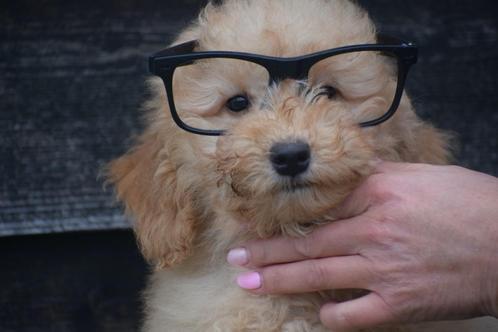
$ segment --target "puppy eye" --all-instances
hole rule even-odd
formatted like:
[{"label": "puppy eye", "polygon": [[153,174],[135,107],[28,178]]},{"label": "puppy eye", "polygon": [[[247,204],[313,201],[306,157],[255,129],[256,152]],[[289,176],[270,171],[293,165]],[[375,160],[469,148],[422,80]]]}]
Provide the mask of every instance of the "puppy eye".
[{"label": "puppy eye", "polygon": [[242,95],[238,95],[231,98],[227,101],[226,105],[229,110],[233,112],[240,112],[245,110],[250,107],[250,102],[248,98]]},{"label": "puppy eye", "polygon": [[338,90],[332,86],[326,85],[321,88],[322,91],[318,94],[327,96],[327,98],[332,99],[338,96]]},{"label": "puppy eye", "polygon": [[317,93],[312,97],[311,103],[313,103],[317,101],[320,97],[325,96],[330,100],[335,98],[339,96],[339,91],[335,88],[329,85],[323,85],[325,86],[320,86]]}]

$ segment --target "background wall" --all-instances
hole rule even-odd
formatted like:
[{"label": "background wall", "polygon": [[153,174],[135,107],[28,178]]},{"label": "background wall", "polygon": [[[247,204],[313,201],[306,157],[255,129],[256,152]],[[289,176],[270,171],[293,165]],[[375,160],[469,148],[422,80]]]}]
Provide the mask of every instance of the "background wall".
[{"label": "background wall", "polygon": [[[166,1],[111,0],[79,2],[71,0],[15,1],[0,2],[0,250],[1,254],[0,283],[0,331],[135,331],[140,315],[140,290],[143,286],[147,269],[138,252],[127,222],[98,177],[99,171],[106,162],[125,151],[130,137],[140,131],[139,103],[147,96],[142,80],[147,76],[146,61],[148,55],[165,46],[173,37],[197,12],[203,1]],[[420,115],[438,126],[455,132],[461,141],[456,163],[498,176],[498,4],[493,0],[423,0],[413,1],[391,0],[358,1],[370,10],[381,31],[417,42],[421,49],[420,60],[410,74],[408,88]]]}]

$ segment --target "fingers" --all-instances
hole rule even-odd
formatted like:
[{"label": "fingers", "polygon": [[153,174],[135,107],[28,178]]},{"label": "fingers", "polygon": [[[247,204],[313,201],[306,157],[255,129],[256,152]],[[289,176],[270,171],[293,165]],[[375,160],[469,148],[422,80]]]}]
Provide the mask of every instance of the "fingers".
[{"label": "fingers", "polygon": [[365,182],[357,188],[350,194],[346,198],[337,208],[334,212],[335,216],[340,219],[345,219],[350,218],[361,215],[368,211],[375,202],[374,197],[370,194],[372,187],[371,189],[370,183]]},{"label": "fingers", "polygon": [[[279,294],[302,293],[331,289],[347,289],[349,288],[364,289],[368,288],[368,283],[372,281],[374,277],[370,271],[369,261],[361,256],[356,255],[354,256],[349,256],[328,258],[309,260],[288,264],[275,265],[263,268],[255,272],[250,272],[239,277],[238,282],[241,287],[252,290],[254,293],[265,294]],[[244,284],[245,281],[253,281],[259,279],[259,283],[254,283]],[[243,278],[256,278],[251,280]],[[256,277],[255,273],[260,274]]]},{"label": "fingers", "polygon": [[388,162],[383,161],[375,165],[373,174],[364,180],[337,208],[337,216],[340,218],[349,218],[363,214],[370,209],[390,199],[404,182],[406,178],[406,172],[415,172],[428,169],[435,169],[432,165]]},{"label": "fingers", "polygon": [[320,319],[325,326],[335,331],[347,331],[371,328],[383,325],[395,323],[395,317],[392,310],[386,302],[377,294],[372,292],[360,298],[340,303],[329,303],[324,305],[320,311]]},{"label": "fingers", "polygon": [[264,240],[260,240],[252,241],[244,245],[244,248],[232,249],[228,255],[228,262],[234,265],[250,267],[257,267],[275,264],[285,263],[318,258],[334,256],[344,256],[357,254],[361,245],[367,241],[368,237],[368,230],[361,218],[356,219],[337,221],[321,227],[315,230],[310,234],[305,237],[295,238],[280,237]]},{"label": "fingers", "polygon": [[248,243],[242,248],[237,248],[229,253],[228,261],[234,265],[253,267],[297,261],[306,259],[333,256],[353,255],[358,253],[359,248],[366,244],[369,238],[368,233],[368,225],[372,219],[376,219],[374,208],[378,205],[392,197],[392,191],[395,186],[380,173],[404,170],[416,170],[427,166],[422,164],[409,164],[386,162],[380,162],[376,167],[376,174],[368,178],[352,193],[346,199],[337,209],[335,216],[342,220],[336,221],[325,226],[319,228],[309,235],[303,238],[277,238],[266,240],[259,240]]},{"label": "fingers", "polygon": [[[340,219],[345,219],[364,214],[367,210],[385,200],[387,191],[390,189],[386,187],[386,180],[383,173],[388,173],[390,174],[396,170],[397,171],[406,166],[404,164],[388,162],[380,162],[375,165],[373,174],[367,178],[351,193],[346,198],[336,209],[335,215]],[[416,167],[414,163],[412,167]]]}]

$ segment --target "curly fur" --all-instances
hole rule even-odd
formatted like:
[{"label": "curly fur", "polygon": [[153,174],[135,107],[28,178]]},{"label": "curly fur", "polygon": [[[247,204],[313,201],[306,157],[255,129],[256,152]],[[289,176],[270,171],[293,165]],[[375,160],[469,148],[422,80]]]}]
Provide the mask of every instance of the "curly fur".
[{"label": "curly fur", "polygon": [[[332,102],[303,87],[312,83],[285,81],[266,89],[261,108],[244,117],[243,121],[230,121],[227,135],[217,138],[190,134],[177,127],[171,119],[162,82],[156,78],[149,81],[153,96],[145,105],[148,126],[130,151],[109,165],[108,178],[115,186],[117,195],[135,221],[134,228],[143,255],[155,268],[146,293],[146,314],[144,331],[324,331],[317,314],[320,307],[332,294],[322,293],[287,296],[255,296],[240,290],[233,281],[240,270],[225,263],[226,252],[246,240],[282,234],[297,236],[304,234],[316,224],[333,221],[333,208],[369,174],[371,161],[377,159],[442,164],[449,159],[448,136],[417,118],[408,97],[404,95],[396,115],[382,125],[361,129],[356,124],[364,112],[374,112],[386,104],[385,91],[388,85],[386,67],[365,56],[346,59],[346,65],[331,64],[309,79],[320,80],[329,70],[340,74],[334,83],[343,91],[344,102]],[[296,56],[339,46],[375,42],[375,28],[365,11],[353,2],[344,0],[226,0],[220,5],[208,4],[197,19],[178,37],[174,44],[199,39],[199,50],[233,50],[277,56]],[[184,106],[195,110],[191,121],[204,121],[202,116],[236,90],[254,88],[258,83],[249,67],[222,68],[213,63],[212,68],[182,71],[183,81],[178,86],[186,101]],[[303,140],[309,143],[313,157],[313,164],[302,188],[293,188],[292,183],[274,173],[268,159],[269,150],[273,143],[286,140]],[[346,292],[335,296],[344,299],[353,294]],[[207,77],[202,70],[218,73]],[[399,328],[388,328],[374,331],[395,331]],[[229,121],[221,116],[216,121]]]}]

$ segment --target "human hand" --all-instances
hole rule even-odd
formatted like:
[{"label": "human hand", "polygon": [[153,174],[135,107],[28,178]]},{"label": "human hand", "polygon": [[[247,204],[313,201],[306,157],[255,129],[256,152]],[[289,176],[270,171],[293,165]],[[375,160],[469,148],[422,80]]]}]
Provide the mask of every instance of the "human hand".
[{"label": "human hand", "polygon": [[334,289],[364,289],[370,291],[366,296],[340,303],[327,303],[321,308],[320,319],[325,326],[339,330],[359,329],[389,324],[465,318],[487,315],[498,315],[498,178],[453,166],[437,166],[417,164],[402,164],[381,162],[374,173],[347,198],[339,210],[351,217],[322,226],[303,238],[278,238],[254,241],[229,252],[228,261],[234,265],[244,266],[252,270],[239,276],[238,285],[256,294],[282,294]]}]

